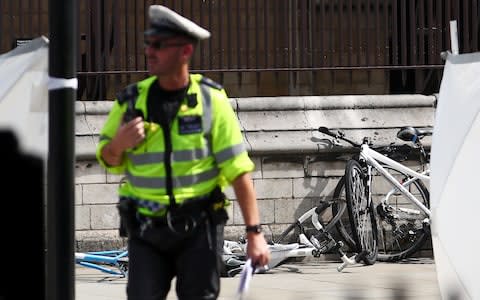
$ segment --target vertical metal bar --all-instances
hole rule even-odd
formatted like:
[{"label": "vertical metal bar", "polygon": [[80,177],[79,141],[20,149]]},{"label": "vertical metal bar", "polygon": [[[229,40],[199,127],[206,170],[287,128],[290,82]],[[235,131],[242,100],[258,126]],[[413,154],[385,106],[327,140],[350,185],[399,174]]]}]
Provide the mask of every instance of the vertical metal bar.
[{"label": "vertical metal bar", "polygon": [[357,65],[361,65],[364,64],[364,60],[362,58],[362,53],[366,52],[365,51],[364,48],[364,44],[365,40],[364,40],[362,32],[364,25],[363,26],[364,17],[362,17],[363,13],[362,12],[362,5],[363,4],[358,1],[357,0],[356,7],[356,28],[357,48],[358,46],[357,55]]},{"label": "vertical metal bar", "polygon": [[[401,32],[400,38],[401,48],[401,55],[400,64],[403,65],[407,65],[408,52],[407,45],[407,13],[406,2],[404,1],[400,1],[401,3],[400,11],[401,27],[400,26]],[[402,85],[405,86],[407,78],[407,74],[405,70],[401,70],[402,78]]]},{"label": "vertical metal bar", "polygon": [[[217,3],[218,7],[218,36],[218,48],[219,54],[218,65],[218,69],[222,69],[224,68],[223,61],[223,50],[224,52],[223,43],[223,28],[225,27],[223,23],[223,17],[222,17],[224,14],[222,10],[222,3],[226,3],[222,1],[218,1]],[[223,72],[220,72],[219,77],[220,75],[220,83],[224,84],[223,83]]]},{"label": "vertical metal bar", "polygon": [[[348,34],[348,51],[347,60],[348,66],[352,66],[353,50],[354,37],[353,36],[353,4],[352,0],[349,0],[347,6],[347,12],[348,16],[346,19]],[[349,71],[349,83],[351,87],[353,84],[353,70]]]},{"label": "vertical metal bar", "polygon": [[[28,9],[27,25],[28,35],[33,38],[33,37],[37,35],[33,33],[33,17],[35,12],[32,0],[28,0],[28,7],[31,9]],[[38,17],[38,12],[37,15]],[[23,16],[23,13],[22,14]]]},{"label": "vertical metal bar", "polygon": [[[62,88],[49,91],[49,143],[47,184],[47,277],[47,300],[73,300],[75,296],[74,273],[74,228],[75,224],[74,201],[74,148],[75,126],[74,119],[75,115],[74,104],[76,96],[76,90],[71,88]],[[75,0],[49,0],[49,29],[51,38],[49,44],[49,77],[71,79],[76,77],[76,70],[75,61],[77,45],[76,40],[76,34],[77,18]]]},{"label": "vertical metal bar", "polygon": [[[280,57],[283,57],[283,61],[282,66],[284,67],[288,67],[289,65],[290,60],[289,58],[291,50],[290,47],[291,34],[290,21],[289,16],[290,16],[289,12],[291,12],[290,1],[291,0],[284,0],[283,3],[283,11],[282,9],[283,15],[283,21],[280,22],[283,26],[283,27],[281,31],[283,33],[282,46],[284,50],[284,54]],[[290,72],[287,73],[290,74]]]},{"label": "vertical metal bar", "polygon": [[[211,70],[213,69],[214,53],[213,43],[212,39],[210,39],[208,40],[209,50],[209,69]],[[208,4],[208,17],[209,27],[212,28],[213,28],[212,24],[213,16],[212,18],[213,13],[212,4],[213,1],[209,1]]]},{"label": "vertical metal bar", "polygon": [[254,31],[255,33],[255,69],[258,71],[255,71],[256,75],[256,85],[259,86],[260,84],[260,74],[258,70],[259,68],[259,59],[260,55],[259,51],[260,31],[260,26],[259,28],[260,20],[259,13],[260,13],[258,5],[259,1],[257,0],[254,5],[255,9],[255,25],[254,25],[256,30]]},{"label": "vertical metal bar", "polygon": [[[102,47],[101,50],[101,56],[100,61],[101,67],[101,71],[107,71],[107,60],[110,55],[110,44],[109,40],[111,28],[108,25],[110,19],[108,17],[108,11],[107,7],[109,2],[105,0],[101,4],[101,14],[100,18],[101,24],[101,29],[103,33],[103,39],[101,42]],[[99,98],[98,100],[102,100],[106,99],[107,88],[106,85],[107,79],[107,75],[101,73],[99,77],[100,81]]]},{"label": "vertical metal bar", "polygon": [[[38,30],[37,33],[38,35],[43,34],[43,32],[49,31],[47,30],[49,29],[45,30],[44,26],[42,26],[43,8],[43,0],[37,0],[38,2],[38,13],[37,26]],[[0,36],[0,41],[2,40]],[[79,11],[78,9],[77,11]],[[78,1],[77,2],[78,4]]]},{"label": "vertical metal bar", "polygon": [[458,35],[457,20],[454,20],[450,21],[450,33],[452,42],[451,47],[452,51],[451,51],[453,55],[457,55],[459,54]]},{"label": "vertical metal bar", "polygon": [[471,37],[472,35],[472,47],[471,51],[476,53],[479,49],[478,41],[479,29],[477,24],[479,24],[479,17],[480,17],[478,9],[479,9],[478,5],[477,0],[472,0],[471,15],[471,20],[472,20],[471,24],[472,32]]},{"label": "vertical metal bar", "polygon": [[439,53],[436,53],[435,48],[434,37],[434,33],[432,29],[434,26],[434,18],[433,3],[430,2],[427,8],[427,14],[428,34],[428,46],[429,44],[428,62],[429,64],[433,64],[436,56],[439,56]]},{"label": "vertical metal bar", "polygon": [[245,68],[247,68],[247,70],[250,66],[249,58],[250,54],[250,49],[249,36],[248,36],[250,31],[249,20],[249,0],[244,0],[245,8],[245,31],[244,35],[245,39]]},{"label": "vertical metal bar", "polygon": [[445,0],[445,24],[443,28],[444,28],[444,32],[446,40],[447,45],[447,49],[449,49],[450,48],[451,40],[450,36],[449,23],[452,19],[451,13],[452,15],[452,9],[451,5],[450,0]]},{"label": "vertical metal bar", "polygon": [[269,11],[268,0],[264,0],[264,17],[263,15],[264,22],[263,26],[264,30],[263,29],[264,41],[264,67],[266,70],[269,66],[269,58],[268,60],[269,55],[270,54],[272,49],[270,49],[269,44],[268,37],[269,37],[268,33],[271,32],[268,26],[270,17],[269,16]]},{"label": "vertical metal bar", "polygon": [[[297,24],[298,4],[297,0],[292,0],[289,4],[290,6],[288,11],[290,12],[290,24],[289,31],[291,31],[291,39],[289,44],[290,52],[290,59],[292,68],[298,67],[296,57],[297,53],[296,49],[298,44],[297,39]],[[293,84],[293,87],[296,87],[297,83],[296,79],[297,75],[297,71],[293,71],[291,76]],[[290,95],[290,89],[289,92]]]},{"label": "vertical metal bar", "polygon": [[233,35],[232,28],[232,1],[228,1],[226,2],[227,8],[227,48],[228,53],[227,58],[227,68],[230,69],[232,68],[232,58],[233,54],[232,35]]},{"label": "vertical metal bar", "polygon": [[[236,18],[237,24],[236,28],[237,48],[237,68],[239,69],[243,68],[242,61],[242,53],[243,47],[242,49],[241,34],[241,14],[240,12],[241,8],[240,4],[242,0],[237,0],[236,3],[237,7],[236,12]],[[242,74],[241,72],[237,72],[237,78],[240,88],[242,85]]]},{"label": "vertical metal bar", "polygon": [[425,64],[425,29],[427,25],[425,23],[425,5],[427,6],[427,10],[432,9],[433,9],[433,5],[432,0],[428,0],[426,4],[422,2],[418,4],[418,15],[420,16],[418,19],[418,26],[420,30],[418,33],[419,38],[418,39],[418,64],[423,65]]},{"label": "vertical metal bar", "polygon": [[[92,44],[93,38],[93,32],[92,26],[93,28],[92,19],[93,21],[92,14],[92,0],[86,0],[86,11],[85,18],[87,23],[86,48],[85,57],[86,71],[92,71],[93,59],[93,48]],[[91,77],[86,76],[86,89],[85,87],[86,96],[90,96],[91,84]]]},{"label": "vertical metal bar", "polygon": [[300,19],[298,23],[299,23],[298,26],[300,30],[300,34],[299,45],[298,49],[297,54],[299,58],[299,65],[300,67],[304,67],[308,65],[307,62],[308,57],[310,54],[308,50],[307,41],[307,33],[308,27],[307,23],[308,19],[307,16],[306,1],[300,1],[300,18],[297,17],[297,20]]},{"label": "vertical metal bar", "polygon": [[453,19],[451,20],[456,20],[457,22],[457,38],[459,54],[464,52],[463,47],[463,36],[460,34],[463,28],[460,25],[462,20],[460,20],[460,0],[458,0],[453,2]]},{"label": "vertical metal bar", "polygon": [[459,20],[459,24],[462,23],[463,27],[461,31],[460,30],[458,31],[463,33],[462,41],[463,47],[463,52],[467,53],[471,52],[470,41],[470,28],[469,23],[470,21],[469,8],[470,10],[469,3],[471,0],[465,1],[467,0],[463,0],[463,20]]},{"label": "vertical metal bar", "polygon": [[[281,4],[280,6],[280,1],[274,1],[273,16],[274,16],[273,25],[274,23],[273,32],[273,47],[274,51],[273,60],[273,66],[275,67],[279,67],[277,58],[281,50],[280,43],[279,35],[281,31],[280,30],[280,24],[279,22],[281,9],[280,11]],[[278,85],[279,79],[279,72],[275,72],[275,85]]]},{"label": "vertical metal bar", "polygon": [[[12,40],[18,37],[18,33],[15,32],[15,19],[14,17],[16,13],[15,10],[14,4],[15,0],[11,0],[10,3],[10,10],[12,13],[10,16],[10,36],[12,39]],[[18,9],[17,10],[18,12]]]},{"label": "vertical metal bar", "polygon": [[389,15],[391,11],[391,1],[385,1],[384,4],[384,8],[385,20],[384,24],[385,32],[385,44],[383,49],[384,61],[383,65],[389,65],[391,64],[390,57],[391,59],[390,51],[392,50],[390,46],[390,42],[393,25],[390,21]]},{"label": "vertical metal bar", "polygon": [[327,58],[327,53],[325,45],[326,43],[326,38],[328,35],[326,28],[326,17],[325,12],[326,6],[325,1],[327,0],[320,0],[320,14],[321,26],[320,30],[321,34],[320,35],[321,39],[320,46],[320,53],[321,55],[320,66],[324,66],[328,64],[326,62]]},{"label": "vertical metal bar", "polygon": [[[417,4],[415,0],[411,0],[410,6],[410,10],[414,11],[413,18],[411,17],[410,24],[412,24],[410,30],[413,37],[409,38],[413,41],[413,53],[410,64],[415,66],[420,64],[420,57],[418,57],[423,55],[418,49],[419,48],[418,44],[422,45],[425,38],[425,30],[428,30],[429,38],[429,49],[433,48],[432,47],[432,42],[430,39],[430,34],[433,34],[432,29],[431,23],[430,16],[427,16],[419,14],[415,14],[418,6],[422,6],[426,4],[428,12],[427,15],[431,11],[432,7],[429,5],[428,0]],[[414,70],[415,76],[415,92],[420,93],[425,89],[425,83],[427,79],[425,78],[425,74],[423,70]],[[427,29],[417,24],[417,19],[416,15],[418,15],[418,19],[424,20],[423,19],[427,18]]]},{"label": "vertical metal bar", "polygon": [[[329,41],[330,51],[330,57],[329,66],[332,67],[334,66],[334,58],[337,53],[336,54],[335,47],[335,32],[333,26],[332,26],[334,22],[335,18],[335,11],[334,7],[336,0],[331,0],[329,3],[329,8],[330,12],[328,22],[330,25]],[[333,67],[330,72],[331,72],[332,83],[332,87],[335,87],[335,78],[336,80],[334,69],[333,71]]]},{"label": "vertical metal bar", "polygon": [[343,58],[345,50],[345,48],[344,50],[345,45],[343,37],[344,26],[343,25],[344,20],[343,11],[343,1],[341,0],[337,0],[338,14],[339,16],[337,20],[338,20],[338,33],[339,47],[338,51],[339,65],[344,67]]},{"label": "vertical metal bar", "polygon": [[375,66],[381,65],[380,64],[379,60],[380,56],[380,43],[381,39],[380,32],[381,29],[380,24],[380,7],[379,0],[375,0],[375,20],[374,24],[375,32],[375,51],[374,56],[375,54],[374,62]]},{"label": "vertical metal bar", "polygon": [[[1,13],[4,11],[4,7],[6,7],[6,1],[4,2],[0,2],[0,48],[3,53],[4,46],[2,42],[4,39],[3,32],[6,32],[6,26],[5,26],[7,22],[6,21],[4,25],[3,15],[5,14]],[[5,9],[5,11],[6,11],[8,12],[9,11]]]},{"label": "vertical metal bar", "polygon": [[352,59],[354,54],[353,51],[354,38],[353,33],[353,0],[349,0],[347,6],[348,4],[347,13],[348,11],[348,16],[346,19],[348,31],[348,45],[349,43],[348,50],[348,65],[351,66],[353,65]]},{"label": "vertical metal bar", "polygon": [[[366,0],[365,2],[366,20],[366,31],[365,38],[366,42],[365,46],[366,60],[366,65],[370,67],[370,45],[371,41],[370,34],[370,22],[371,18],[370,9],[370,0]],[[370,71],[366,71],[368,72],[368,76],[370,79]]]},{"label": "vertical metal bar", "polygon": [[[148,20],[148,11],[150,3],[149,4],[148,0],[143,0],[143,4],[142,8],[143,8],[142,14],[143,22],[143,26],[142,31],[145,31],[148,26],[149,21]],[[146,70],[147,68],[146,61],[146,57],[144,53],[145,52],[144,49],[143,44],[141,48],[142,50],[142,58],[141,63],[142,61],[142,70]],[[195,64],[197,60],[193,59],[192,59],[192,63]],[[142,42],[144,38],[142,35]],[[116,3],[118,2],[114,0],[115,4]]]},{"label": "vertical metal bar", "polygon": [[[81,18],[80,11],[81,13],[81,6],[80,1],[76,1],[76,7],[77,15],[78,24],[77,29],[77,44],[79,45],[79,49],[85,49],[80,45],[83,44],[82,39],[82,28],[81,28],[84,23],[84,22]],[[77,51],[77,59],[76,57],[77,65],[77,70],[81,71],[85,71],[82,67],[82,53],[81,51]],[[43,0],[39,0],[39,9],[40,13],[43,9],[41,8]],[[81,94],[77,93],[78,100],[82,100],[83,99],[79,99],[83,96]],[[83,80],[84,83],[87,80]],[[40,21],[39,24],[37,25],[40,25]]]},{"label": "vertical metal bar", "polygon": [[406,43],[405,47],[410,53],[409,57],[411,61],[407,61],[407,65],[416,65],[417,63],[416,51],[417,52],[416,46],[417,48],[416,41],[416,17],[415,0],[409,0],[409,5],[408,12],[409,10],[408,16],[409,20],[409,32],[408,36],[410,37],[410,44],[407,48],[407,44]]},{"label": "vertical metal bar", "polygon": [[[113,20],[112,26],[114,34],[113,35],[113,52],[114,64],[113,68],[121,68],[120,43],[121,45],[120,36],[120,21],[121,15],[119,9],[119,4],[117,0],[113,0],[112,10]],[[114,90],[116,91],[120,89],[121,81],[121,75],[116,75],[114,82]],[[142,65],[145,66],[145,64]]]},{"label": "vertical metal bar", "polygon": [[[134,66],[135,70],[139,70],[138,59],[138,54],[141,45],[137,42],[138,40],[138,30],[133,30],[134,40],[133,44],[134,44],[135,49],[134,54]],[[139,20],[138,15],[139,17],[139,12],[138,8],[139,2],[140,1],[136,0],[132,3],[134,3],[134,21],[135,27],[133,28],[138,28]]]},{"label": "vertical metal bar", "polygon": [[25,28],[22,16],[23,8],[22,1],[18,1],[18,16],[19,32],[21,37],[25,37]]},{"label": "vertical metal bar", "polygon": [[392,58],[392,62],[393,66],[397,66],[399,63],[399,46],[398,29],[399,25],[398,14],[398,5],[397,0],[393,0],[392,7]]},{"label": "vertical metal bar", "polygon": [[[202,44],[200,48],[200,68],[203,69],[204,69],[205,61],[204,57],[205,55],[205,47],[206,47],[205,43]],[[198,1],[199,5],[200,22],[203,26],[204,24],[204,8],[205,2],[203,1]]]},{"label": "vertical metal bar", "polygon": [[[310,1],[309,16],[310,14],[310,27],[309,44],[311,55],[310,63],[310,67],[315,68],[317,67],[318,43],[318,40],[321,36],[318,31],[317,16],[317,11],[315,5],[318,5],[318,2],[314,3],[314,1]],[[311,75],[311,81],[310,83],[311,87],[311,92],[313,95],[317,94],[317,71],[312,70]]]},{"label": "vertical metal bar", "polygon": [[[437,1],[433,3],[436,3],[436,22],[437,34],[436,53],[439,53],[444,50],[443,46],[444,34],[444,19],[443,17],[444,7],[443,3],[438,3],[439,1],[437,0]],[[439,54],[435,56],[434,64],[435,63],[439,64],[442,63],[440,55]],[[436,72],[439,74],[442,72]]]},{"label": "vertical metal bar", "polygon": [[401,60],[400,64],[402,65],[406,65],[407,63],[407,55],[408,51],[407,46],[407,21],[406,2],[404,1],[400,1],[401,3],[401,12],[400,10],[401,18],[401,38],[400,42],[401,46]]}]

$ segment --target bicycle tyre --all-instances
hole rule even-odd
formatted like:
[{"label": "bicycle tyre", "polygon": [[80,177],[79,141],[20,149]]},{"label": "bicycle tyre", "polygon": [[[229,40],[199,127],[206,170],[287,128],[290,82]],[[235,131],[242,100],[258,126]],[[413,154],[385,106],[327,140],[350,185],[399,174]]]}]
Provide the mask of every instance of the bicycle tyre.
[{"label": "bicycle tyre", "polygon": [[[383,195],[386,193],[378,190],[384,186],[384,180],[388,187],[392,187],[382,175],[377,176],[373,173],[372,188],[372,192],[377,214],[377,223],[379,234],[378,238],[379,244],[379,252],[377,260],[384,262],[395,262],[410,257],[415,253],[422,248],[430,236],[430,230],[429,225],[423,222],[427,216],[422,212],[402,194],[398,191],[392,195],[394,199],[386,206],[382,205],[379,198],[376,194]],[[412,194],[416,195],[427,208],[429,208],[429,192],[422,181],[417,179],[406,187]],[[402,183],[411,178],[410,175],[387,166],[383,166],[389,173]],[[416,213],[400,213],[399,208],[406,208],[414,211]],[[398,209],[399,213],[395,213]]]},{"label": "bicycle tyre", "polygon": [[[345,245],[353,252],[356,248],[355,243],[351,229],[348,212],[346,208],[346,203],[345,180],[345,176],[342,176],[336,186],[334,192],[333,196],[334,202],[332,205],[332,211],[334,215],[339,216],[338,220],[335,224],[336,229]],[[343,205],[343,210],[340,209]]]},{"label": "bicycle tyre", "polygon": [[346,167],[345,175],[346,195],[347,205],[351,227],[358,255],[361,255],[362,259],[366,265],[371,265],[375,263],[378,255],[378,235],[376,223],[376,218],[372,201],[369,201],[366,178],[362,166],[355,160],[348,160]]}]

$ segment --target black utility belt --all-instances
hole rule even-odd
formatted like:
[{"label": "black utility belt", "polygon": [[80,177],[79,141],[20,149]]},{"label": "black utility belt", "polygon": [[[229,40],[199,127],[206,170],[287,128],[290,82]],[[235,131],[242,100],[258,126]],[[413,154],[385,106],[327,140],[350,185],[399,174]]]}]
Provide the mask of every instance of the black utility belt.
[{"label": "black utility belt", "polygon": [[165,216],[158,217],[152,216],[148,216],[137,214],[137,221],[139,222],[140,228],[158,228],[167,226],[173,232],[181,235],[186,234],[191,232],[200,224],[206,221],[210,216],[210,212],[207,210],[192,211],[188,212],[183,212],[175,210],[168,210]]}]

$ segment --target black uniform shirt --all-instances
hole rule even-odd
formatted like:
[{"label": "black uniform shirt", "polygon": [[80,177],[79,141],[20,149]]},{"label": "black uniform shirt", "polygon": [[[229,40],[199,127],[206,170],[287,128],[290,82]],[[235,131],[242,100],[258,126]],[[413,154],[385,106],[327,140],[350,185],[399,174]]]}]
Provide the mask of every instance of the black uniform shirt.
[{"label": "black uniform shirt", "polygon": [[148,94],[147,103],[148,121],[163,125],[170,124],[175,117],[182,102],[185,97],[188,87],[183,88],[178,90],[170,91],[165,90],[160,87],[157,81],[155,81],[150,88]]}]

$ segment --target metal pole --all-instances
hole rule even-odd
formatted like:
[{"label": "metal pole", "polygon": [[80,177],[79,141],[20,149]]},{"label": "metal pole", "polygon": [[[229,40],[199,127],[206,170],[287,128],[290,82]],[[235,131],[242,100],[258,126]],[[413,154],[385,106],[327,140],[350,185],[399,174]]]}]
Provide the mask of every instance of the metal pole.
[{"label": "metal pole", "polygon": [[457,21],[455,20],[451,20],[450,23],[450,30],[451,42],[451,46],[452,54],[454,55],[458,55],[459,53],[458,36],[457,25]]},{"label": "metal pole", "polygon": [[49,0],[49,74],[50,78],[49,87],[49,144],[47,178],[47,284],[46,298],[50,300],[69,300],[75,298],[74,283],[74,180],[74,107],[76,96],[76,86],[70,83],[76,82],[77,23],[76,8],[76,0]]}]

